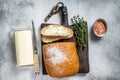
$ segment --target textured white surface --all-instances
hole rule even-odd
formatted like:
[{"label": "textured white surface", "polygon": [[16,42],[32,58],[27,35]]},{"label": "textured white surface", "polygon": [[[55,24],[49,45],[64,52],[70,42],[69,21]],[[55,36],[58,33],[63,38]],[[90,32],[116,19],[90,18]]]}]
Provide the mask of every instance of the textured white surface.
[{"label": "textured white surface", "polygon": [[[37,31],[38,47],[40,48],[40,37],[39,32],[40,24],[44,22],[44,19],[51,9],[57,2],[62,1],[67,6],[68,10],[69,24],[71,23],[70,20],[71,17],[78,14],[86,20],[88,21],[89,44],[89,54],[90,72],[87,74],[79,74],[75,76],[62,79],[57,79],[51,78],[48,76],[43,76],[42,73],[42,68],[41,71],[40,76],[38,76],[39,80],[116,80],[120,80],[120,0],[0,0],[0,51],[0,80],[32,80],[35,78],[33,66],[25,67],[19,67],[19,68],[15,66],[15,53],[13,37],[11,32],[15,30],[17,28],[22,28],[18,26],[20,25],[27,26],[25,27],[26,29],[29,24],[31,27],[31,20],[33,19],[35,23],[36,31]],[[106,35],[102,38],[100,39],[95,37],[92,32],[92,26],[94,22],[94,21],[99,18],[103,18],[107,21],[108,27],[108,31]],[[59,14],[55,14],[49,21],[51,23],[60,23],[60,19]],[[40,50],[39,51],[39,55],[41,56]]]}]

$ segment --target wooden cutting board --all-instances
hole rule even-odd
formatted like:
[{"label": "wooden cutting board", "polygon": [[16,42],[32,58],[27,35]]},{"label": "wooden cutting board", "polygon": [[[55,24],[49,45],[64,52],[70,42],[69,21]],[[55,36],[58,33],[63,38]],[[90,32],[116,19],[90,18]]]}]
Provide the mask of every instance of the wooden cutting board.
[{"label": "wooden cutting board", "polygon": [[[77,51],[79,58],[80,67],[78,73],[88,73],[89,71],[89,55],[88,42],[88,28],[86,25],[87,31],[87,35],[86,33],[87,37],[86,35],[87,43],[87,44],[86,48],[81,48],[81,46],[77,45],[76,48],[77,46]],[[57,42],[72,42],[70,41],[75,42],[76,42],[76,39],[75,34],[73,37],[69,39],[56,41]],[[42,60],[43,70],[43,74],[46,75],[47,75],[47,74],[44,63],[43,56],[42,54]],[[46,26],[51,25],[47,23],[48,24],[41,24],[41,28],[39,29],[41,29]],[[42,45],[43,45],[47,43],[43,43],[41,39],[41,52],[42,50]],[[74,28],[73,27],[75,26],[71,25],[67,27],[71,27],[73,30],[74,32]],[[86,23],[87,25],[87,22]],[[54,43],[54,42],[53,41],[53,43]]]}]

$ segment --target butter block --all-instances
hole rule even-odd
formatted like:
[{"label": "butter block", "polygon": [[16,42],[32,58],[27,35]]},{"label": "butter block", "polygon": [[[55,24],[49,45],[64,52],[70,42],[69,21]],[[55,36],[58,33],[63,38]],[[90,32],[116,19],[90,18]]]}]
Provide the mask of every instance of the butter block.
[{"label": "butter block", "polygon": [[31,30],[26,30],[22,31],[17,31],[14,33],[15,39],[16,54],[17,66],[19,66],[32,65],[34,63],[33,60],[33,49],[32,38],[32,34]]}]

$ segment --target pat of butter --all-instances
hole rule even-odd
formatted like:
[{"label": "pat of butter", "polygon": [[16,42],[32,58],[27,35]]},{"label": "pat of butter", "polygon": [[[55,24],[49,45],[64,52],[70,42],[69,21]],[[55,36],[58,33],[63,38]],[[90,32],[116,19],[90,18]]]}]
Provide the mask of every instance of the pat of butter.
[{"label": "pat of butter", "polygon": [[17,66],[32,65],[33,63],[33,51],[32,38],[32,34],[31,30],[26,30],[22,31],[17,31],[14,33],[15,37],[15,42],[16,50],[16,54]]}]

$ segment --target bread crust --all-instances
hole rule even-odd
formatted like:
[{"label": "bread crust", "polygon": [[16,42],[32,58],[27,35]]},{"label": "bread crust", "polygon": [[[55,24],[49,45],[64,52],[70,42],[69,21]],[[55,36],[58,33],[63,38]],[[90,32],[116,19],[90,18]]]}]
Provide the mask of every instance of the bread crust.
[{"label": "bread crust", "polygon": [[[80,64],[79,66],[79,61],[76,49],[75,42],[57,42],[59,43],[55,43],[47,44],[43,45],[42,49],[43,53],[43,56],[46,70],[49,76],[50,75],[52,77],[60,78],[65,77],[71,76],[76,74],[78,72],[79,68]],[[63,52],[63,56],[64,54],[67,58],[67,59],[60,63],[57,63],[55,64],[48,59],[52,58],[50,54],[51,53],[46,52],[48,51],[48,49],[55,47],[57,47],[59,49]],[[56,54],[58,53],[53,53]]]}]

